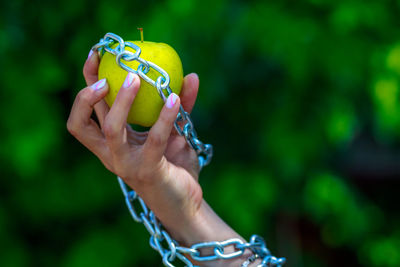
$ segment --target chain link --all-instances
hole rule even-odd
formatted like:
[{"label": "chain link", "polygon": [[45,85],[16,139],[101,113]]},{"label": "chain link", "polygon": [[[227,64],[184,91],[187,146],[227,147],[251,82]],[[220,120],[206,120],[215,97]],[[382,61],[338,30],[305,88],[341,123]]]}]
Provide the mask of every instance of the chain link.
[{"label": "chain link", "polygon": [[[220,242],[205,242],[192,245],[190,248],[182,247],[174,240],[169,235],[163,228],[157,218],[135,191],[129,188],[120,177],[117,178],[124,196],[126,204],[131,215],[134,220],[139,223],[143,223],[150,235],[150,246],[159,253],[165,266],[174,267],[174,262],[180,262],[184,264],[188,267],[195,267],[187,256],[199,262],[216,260],[221,259],[231,259],[243,255],[246,249],[250,249],[259,258],[263,258],[262,263],[257,267],[281,267],[285,262],[285,258],[277,258],[271,255],[266,246],[265,242],[260,236],[254,235],[250,238],[250,242],[246,243],[239,239],[235,238]],[[157,65],[149,61],[140,58],[141,51],[140,47],[131,42],[126,42],[118,35],[111,33],[107,33],[99,42],[92,47],[92,51],[97,51],[101,56],[106,52],[116,55],[116,61],[119,66],[126,71],[135,73],[148,83],[155,87],[164,102],[172,92],[169,86],[170,80],[168,73]],[[189,113],[180,106],[178,114],[174,124],[175,128],[179,135],[184,136],[188,145],[196,151],[198,158],[200,169],[209,164],[212,158],[213,152],[212,145],[203,143],[199,140]],[[146,75],[151,68],[158,72],[160,75],[155,81]],[[123,62],[137,61],[140,63],[136,71]],[[213,251],[213,255],[202,255],[200,249],[208,248]],[[228,247],[234,247],[234,252],[226,253],[224,249]],[[135,52],[125,50],[126,46],[132,48]],[[135,207],[135,202],[137,207],[141,207],[139,212]],[[115,48],[111,48],[116,44]]]},{"label": "chain link", "polygon": [[[110,53],[116,56],[116,62],[122,69],[136,74],[142,78],[142,79],[156,88],[164,103],[172,91],[169,86],[170,78],[167,72],[157,65],[140,57],[141,52],[141,48],[137,45],[131,42],[126,42],[118,35],[112,33],[108,33],[91,49],[98,51],[102,55],[106,52]],[[197,154],[200,169],[209,164],[211,161],[213,153],[212,145],[206,144],[199,140],[189,113],[185,111],[181,105],[176,119],[174,125],[179,135],[184,136],[189,146],[193,148]],[[151,69],[153,69],[160,74],[156,80],[151,79],[147,74]],[[140,64],[136,70],[123,63],[131,61],[138,61]],[[124,49],[128,46],[135,51],[135,53]]]}]

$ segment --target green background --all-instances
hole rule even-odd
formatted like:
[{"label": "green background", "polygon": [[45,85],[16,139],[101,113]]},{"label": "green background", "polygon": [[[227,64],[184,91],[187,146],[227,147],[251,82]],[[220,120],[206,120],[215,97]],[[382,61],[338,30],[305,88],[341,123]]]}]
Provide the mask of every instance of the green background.
[{"label": "green background", "polygon": [[200,91],[193,118],[201,140],[214,144],[215,154],[212,164],[204,169],[200,177],[206,200],[238,233],[247,238],[254,233],[262,235],[275,256],[287,256],[289,266],[400,266],[400,214],[399,210],[400,142],[400,0],[380,0],[237,1],[193,0],[161,1],[92,1],[64,0],[60,1],[17,0],[0,2],[0,139],[0,266],[160,266],[160,256],[148,246],[148,235],[143,226],[133,222],[126,208],[115,177],[105,169],[97,159],[68,133],[65,125],[75,94],[85,86],[81,71],[90,48],[107,32],[114,32],[128,39],[139,39],[138,26],[143,27],[145,40],[165,42],[173,46],[181,56],[185,73],[198,72],[200,79]]}]

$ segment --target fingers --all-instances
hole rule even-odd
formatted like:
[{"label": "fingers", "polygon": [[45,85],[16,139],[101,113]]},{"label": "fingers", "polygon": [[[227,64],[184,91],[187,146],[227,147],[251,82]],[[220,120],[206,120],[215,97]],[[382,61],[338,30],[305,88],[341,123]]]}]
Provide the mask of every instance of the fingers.
[{"label": "fingers", "polygon": [[182,90],[180,95],[181,103],[183,107],[186,112],[191,113],[192,109],[193,109],[197,96],[199,85],[199,80],[197,74],[193,73],[187,75],[184,79],[182,87]]},{"label": "fingers", "polygon": [[164,153],[167,146],[168,140],[170,136],[173,125],[179,110],[180,102],[179,96],[172,92],[167,99],[158,119],[149,132],[147,140],[144,144],[143,149],[144,158],[152,162],[156,162],[160,161]]},{"label": "fingers", "polygon": [[[100,59],[97,52],[92,50],[90,50],[88,57],[84,65],[83,72],[85,80],[88,86],[89,86],[95,83],[98,79],[98,68],[100,60]],[[109,108],[107,104],[106,104],[104,100],[100,100],[94,107],[95,111],[101,127],[103,127],[103,123],[106,115],[108,112]]]},{"label": "fingers", "polygon": [[104,137],[99,127],[90,117],[93,111],[93,106],[101,100],[108,93],[108,86],[104,78],[91,86],[84,89],[79,92],[73,104],[70,115],[67,122],[67,127],[70,133],[75,136],[78,140],[94,153],[98,155],[102,154],[104,147],[98,144],[104,143]]},{"label": "fingers", "polygon": [[100,60],[97,52],[92,50],[90,50],[88,57],[84,65],[83,70],[84,77],[87,84],[89,86],[96,82],[98,79],[98,68]]},{"label": "fingers", "polygon": [[94,107],[96,114],[97,117],[100,124],[100,127],[103,128],[105,118],[108,113],[110,109],[108,105],[107,104],[104,99],[103,99],[96,103]]},{"label": "fingers", "polygon": [[122,86],[119,91],[115,100],[111,108],[106,116],[104,121],[103,130],[107,140],[111,148],[118,148],[124,141],[126,131],[126,127],[127,119],[132,103],[139,89],[140,85],[140,81],[139,77],[135,74],[129,72]]}]

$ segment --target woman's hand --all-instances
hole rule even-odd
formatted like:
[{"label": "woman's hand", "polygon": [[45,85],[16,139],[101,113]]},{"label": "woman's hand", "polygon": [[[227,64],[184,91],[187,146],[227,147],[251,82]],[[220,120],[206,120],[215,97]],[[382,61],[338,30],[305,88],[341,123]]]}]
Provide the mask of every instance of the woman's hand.
[{"label": "woman's hand", "polygon": [[[186,143],[184,137],[178,135],[173,127],[180,105],[180,103],[188,113],[193,109],[199,85],[197,75],[191,74],[185,77],[181,95],[181,100],[177,95],[173,94],[169,97],[160,114],[159,118],[149,132],[136,132],[126,122],[129,110],[139,89],[140,80],[137,75],[129,73],[111,108],[103,100],[109,89],[105,80],[97,81],[97,74],[99,59],[97,53],[93,53],[85,63],[83,72],[88,86],[79,92],[74,102],[67,124],[68,131],[97,156],[108,169],[120,177],[139,194],[160,220],[165,227],[179,223],[176,218],[183,223],[193,217],[200,207],[202,200],[202,191],[197,181],[199,169],[196,153]],[[94,108],[100,125],[90,118]]]},{"label": "woman's hand", "polygon": [[[187,144],[185,139],[177,134],[173,126],[181,103],[186,112],[191,112],[196,99],[199,82],[196,74],[189,74],[184,79],[181,98],[174,94],[169,96],[156,122],[148,132],[136,132],[126,123],[129,110],[140,87],[140,78],[130,72],[110,109],[103,99],[109,90],[106,80],[97,81],[99,58],[96,53],[91,53],[85,63],[83,71],[88,86],[79,92],[74,102],[67,124],[68,130],[84,145],[96,155],[109,170],[123,179],[129,186],[133,188],[152,210],[173,238],[183,245],[190,246],[195,243],[210,241],[222,241],[234,237],[243,239],[221,220],[203,199],[201,187],[198,182],[199,168],[196,153]],[[225,260],[204,263],[204,266],[237,266],[249,254],[245,253],[241,259]],[[94,110],[97,116],[99,125],[91,117]],[[225,252],[229,252],[232,248],[228,248]]]}]

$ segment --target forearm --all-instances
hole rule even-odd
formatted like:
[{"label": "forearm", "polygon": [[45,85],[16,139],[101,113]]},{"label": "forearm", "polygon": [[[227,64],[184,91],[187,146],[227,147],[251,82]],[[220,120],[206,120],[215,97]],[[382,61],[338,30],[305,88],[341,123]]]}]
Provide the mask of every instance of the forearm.
[{"label": "forearm", "polygon": [[[189,247],[198,243],[216,241],[224,241],[233,238],[238,238],[245,242],[245,239],[238,234],[219,217],[206,202],[204,199],[199,210],[192,220],[183,224],[176,224],[176,227],[167,227],[167,229],[173,238],[177,240],[180,245]],[[211,267],[220,266],[239,266],[253,253],[249,250],[247,250],[239,257],[228,260],[223,259],[212,261],[207,261],[199,262],[191,261],[196,265]],[[201,249],[201,255],[212,255],[215,253],[210,249]],[[224,254],[230,253],[234,251],[233,245],[225,248]]]}]

